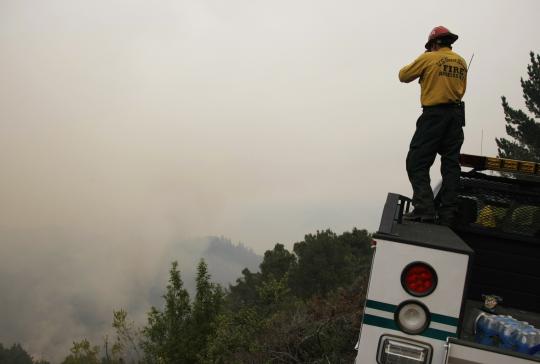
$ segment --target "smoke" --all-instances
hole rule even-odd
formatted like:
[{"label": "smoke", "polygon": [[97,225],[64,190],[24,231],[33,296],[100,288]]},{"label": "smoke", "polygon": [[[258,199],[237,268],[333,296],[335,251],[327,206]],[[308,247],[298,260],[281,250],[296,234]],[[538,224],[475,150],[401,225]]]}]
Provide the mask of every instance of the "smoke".
[{"label": "smoke", "polygon": [[18,341],[35,357],[44,357],[57,363],[68,354],[72,341],[87,338],[97,345],[102,345],[104,336],[111,333],[112,310],[124,308],[139,325],[143,325],[151,304],[161,308],[170,265],[173,260],[178,261],[186,288],[193,294],[197,262],[202,258],[206,259],[215,281],[225,285],[234,282],[244,267],[256,270],[260,260],[254,253],[244,248],[235,246],[226,240],[213,238],[151,242],[133,234],[129,237],[98,234],[81,234],[61,229],[36,229],[32,230],[0,232],[0,308],[0,342],[8,345]]},{"label": "smoke", "polygon": [[[187,287],[193,275],[192,270],[209,241],[190,237],[225,235],[254,247],[260,253],[277,242],[291,244],[318,228],[337,227],[342,230],[377,218],[376,202],[358,203],[361,183],[377,184],[378,179],[355,171],[366,166],[357,147],[365,112],[358,107],[358,100],[369,95],[368,90],[354,85],[365,76],[349,72],[359,59],[359,45],[345,49],[360,23],[356,18],[343,28],[332,29],[325,16],[334,6],[318,4],[315,12],[304,18],[306,7],[311,8],[311,2],[273,6],[242,0],[233,6],[210,1],[165,1],[158,6],[140,1],[100,1],[90,2],[59,0],[36,2],[7,0],[0,5],[0,73],[0,343],[20,342],[34,355],[59,360],[68,353],[71,341],[86,337],[98,345],[110,325],[113,309],[126,307],[131,317],[142,323],[150,304],[158,304],[171,261],[178,260]],[[217,278],[239,273],[243,267],[215,254],[208,265]]]},{"label": "smoke", "polygon": [[[5,231],[0,234],[0,255],[2,259],[0,267],[0,289],[3,293],[0,299],[2,329],[0,333],[0,342],[7,343],[20,342],[34,355],[59,360],[68,353],[71,341],[86,337],[92,340],[102,340],[99,336],[110,323],[113,309],[135,304],[132,308],[137,315],[148,301],[148,270],[154,257],[123,251],[127,246],[102,235],[81,235],[59,229],[35,229],[23,231]],[[132,245],[136,252],[137,241]],[[147,288],[141,292],[138,288]]]}]

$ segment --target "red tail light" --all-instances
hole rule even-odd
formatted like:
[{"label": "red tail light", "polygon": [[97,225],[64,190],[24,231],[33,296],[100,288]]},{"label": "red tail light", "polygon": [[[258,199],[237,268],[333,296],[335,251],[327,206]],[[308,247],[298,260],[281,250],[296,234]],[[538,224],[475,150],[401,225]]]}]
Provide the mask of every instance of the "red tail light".
[{"label": "red tail light", "polygon": [[427,264],[422,262],[415,262],[406,266],[401,275],[401,282],[404,289],[410,294],[417,297],[421,297],[429,295],[435,290],[437,283],[437,276],[435,270]]}]

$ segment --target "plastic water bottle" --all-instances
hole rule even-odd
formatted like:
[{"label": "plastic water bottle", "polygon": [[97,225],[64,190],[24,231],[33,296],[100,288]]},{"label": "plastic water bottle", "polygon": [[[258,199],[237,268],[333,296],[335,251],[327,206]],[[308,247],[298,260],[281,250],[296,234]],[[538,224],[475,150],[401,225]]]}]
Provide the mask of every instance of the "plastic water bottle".
[{"label": "plastic water bottle", "polygon": [[537,331],[532,328],[527,328],[523,330],[522,330],[520,334],[517,339],[516,351],[517,351],[521,353],[528,354],[531,349],[534,345],[536,340],[536,332]]},{"label": "plastic water bottle", "polygon": [[502,335],[504,330],[504,326],[510,323],[518,322],[512,317],[510,316],[499,315],[501,316],[497,316],[499,324],[498,334],[501,335]]},{"label": "plastic water bottle", "polygon": [[500,326],[499,333],[500,343],[499,347],[512,350],[516,347],[517,339],[517,335],[523,324],[513,318],[512,320],[507,320],[504,324]]},{"label": "plastic water bottle", "polygon": [[485,334],[487,323],[487,317],[488,315],[484,313],[480,313],[477,317],[475,321],[474,326],[475,341],[479,343],[482,343],[486,335]]},{"label": "plastic water bottle", "polygon": [[538,329],[534,329],[535,334],[533,336],[532,340],[532,344],[529,348],[528,354],[533,355],[540,357],[540,330]]},{"label": "plastic water bottle", "polygon": [[522,325],[513,332],[511,340],[513,344],[513,349],[518,352],[527,353],[532,345],[533,343],[534,337],[536,333],[533,327],[529,325]]},{"label": "plastic water bottle", "polygon": [[530,349],[529,354],[534,356],[536,357],[540,357],[540,344],[538,344]]},{"label": "plastic water bottle", "polygon": [[498,316],[482,313],[480,317],[476,320],[476,341],[481,344],[491,346],[495,345],[496,341],[495,339],[498,334],[499,324],[499,320]]}]

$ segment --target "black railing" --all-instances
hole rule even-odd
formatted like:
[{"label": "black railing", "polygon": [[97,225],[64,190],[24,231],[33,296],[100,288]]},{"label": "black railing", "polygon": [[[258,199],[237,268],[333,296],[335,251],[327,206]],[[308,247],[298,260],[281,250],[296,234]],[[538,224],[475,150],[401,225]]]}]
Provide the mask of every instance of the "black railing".
[{"label": "black railing", "polygon": [[407,197],[397,194],[393,193],[389,193],[384,207],[378,232],[386,234],[392,234],[392,228],[395,223],[402,223],[403,214],[409,212],[411,205],[411,199]]},{"label": "black railing", "polygon": [[482,230],[491,235],[495,234],[509,238],[520,238],[540,240],[540,184],[530,184],[529,182],[512,179],[496,178],[479,174],[463,174],[460,183],[460,188],[458,192],[458,198],[459,212],[457,218],[459,222],[456,227],[459,230],[472,228]]}]

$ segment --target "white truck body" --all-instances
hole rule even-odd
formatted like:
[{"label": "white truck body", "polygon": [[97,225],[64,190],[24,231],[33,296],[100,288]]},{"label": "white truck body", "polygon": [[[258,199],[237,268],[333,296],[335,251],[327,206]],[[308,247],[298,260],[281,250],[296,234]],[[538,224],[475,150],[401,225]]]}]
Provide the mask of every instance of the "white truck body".
[{"label": "white truck body", "polygon": [[[504,297],[504,307],[498,307],[492,313],[501,320],[509,316],[528,327],[540,329],[540,217],[540,164],[493,158],[462,155],[462,165],[473,167],[472,171],[462,172],[459,192],[460,210],[458,223],[451,228],[437,225],[402,220],[403,214],[411,207],[409,198],[389,193],[378,232],[374,236],[376,243],[358,343],[355,364],[525,364],[540,363],[539,346],[522,346],[515,340],[511,346],[502,333],[481,337],[477,320],[489,307],[484,306],[483,298],[487,295]],[[531,179],[515,179],[507,175],[495,176],[477,173],[485,168],[507,172],[521,172],[536,176]]]},{"label": "white truck body", "polygon": [[[404,337],[428,343],[434,348],[433,363],[442,363],[444,355],[444,346],[448,337],[457,337],[457,332],[461,305],[461,301],[454,298],[462,296],[468,268],[469,255],[462,253],[440,250],[414,245],[378,239],[373,261],[372,269],[358,350],[357,364],[376,364],[376,355],[379,339],[382,335],[387,334]],[[399,279],[386,279],[390,277],[400,277],[403,270],[408,264],[415,261],[429,261],[439,276],[437,287],[432,294],[424,298],[412,298],[402,287]],[[394,322],[394,318],[398,304],[411,299],[418,300],[427,306],[431,314],[431,318],[428,329],[420,335],[409,335],[401,332]],[[448,228],[437,226],[426,226],[433,230],[440,231]],[[373,361],[367,361],[366,357],[371,357]]]}]

